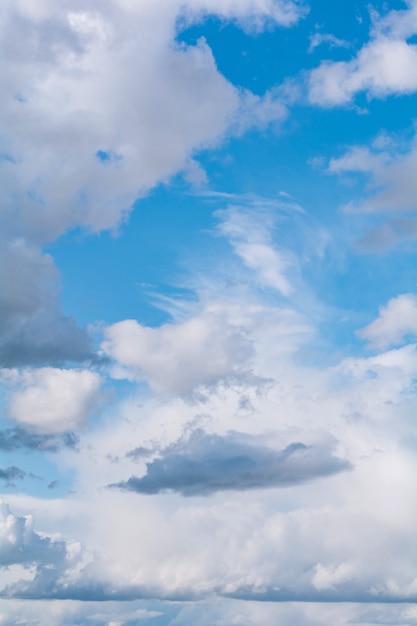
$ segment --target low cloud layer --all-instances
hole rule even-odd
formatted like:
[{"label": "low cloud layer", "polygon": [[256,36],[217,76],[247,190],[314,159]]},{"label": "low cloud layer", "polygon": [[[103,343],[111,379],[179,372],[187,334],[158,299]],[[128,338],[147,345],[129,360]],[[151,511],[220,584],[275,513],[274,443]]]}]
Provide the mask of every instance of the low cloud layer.
[{"label": "low cloud layer", "polygon": [[331,475],[351,468],[350,463],[334,456],[328,448],[311,446],[296,442],[279,451],[237,433],[231,433],[225,436],[209,434],[197,429],[188,440],[181,440],[163,450],[160,457],[146,464],[147,472],[142,478],[132,476],[126,481],[111,486],[146,494],[154,494],[167,491],[177,492],[185,496],[205,496],[221,491],[240,491],[276,487],[285,487]]}]

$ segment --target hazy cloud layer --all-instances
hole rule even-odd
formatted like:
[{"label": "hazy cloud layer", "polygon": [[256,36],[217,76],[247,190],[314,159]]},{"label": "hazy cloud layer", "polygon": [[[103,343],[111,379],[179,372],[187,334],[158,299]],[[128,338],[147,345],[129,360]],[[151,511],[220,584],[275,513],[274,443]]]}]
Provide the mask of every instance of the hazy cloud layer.
[{"label": "hazy cloud layer", "polygon": [[122,489],[148,494],[170,491],[178,492],[185,496],[208,495],[221,491],[240,491],[276,487],[284,487],[331,475],[351,468],[351,464],[332,455],[330,450],[325,447],[312,447],[299,443],[293,443],[280,451],[270,448],[237,433],[232,433],[223,437],[199,430],[192,433],[188,440],[175,443],[162,451],[160,457],[146,464],[146,475],[141,478],[133,476],[126,481],[113,486]]}]

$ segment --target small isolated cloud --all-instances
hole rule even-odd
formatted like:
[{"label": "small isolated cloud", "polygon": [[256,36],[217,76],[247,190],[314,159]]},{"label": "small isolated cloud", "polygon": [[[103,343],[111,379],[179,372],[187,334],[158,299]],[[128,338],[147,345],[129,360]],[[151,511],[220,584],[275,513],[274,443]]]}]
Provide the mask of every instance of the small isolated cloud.
[{"label": "small isolated cloud", "polygon": [[214,383],[227,377],[238,373],[251,355],[251,345],[239,328],[232,325],[222,313],[206,311],[181,323],[175,324],[166,324],[157,328],[146,327],[133,320],[127,320],[114,324],[106,329],[106,339],[102,346],[105,353],[116,361],[125,369],[123,375],[147,380],[152,389],[160,393],[187,393],[199,385]]},{"label": "small isolated cloud", "polygon": [[146,494],[153,494],[169,491],[177,492],[185,496],[205,496],[221,491],[239,491],[277,487],[286,487],[337,473],[351,468],[351,463],[333,456],[328,448],[320,446],[310,446],[297,442],[291,444],[282,450],[278,450],[259,443],[259,440],[237,433],[230,433],[224,436],[209,434],[198,428],[186,441],[182,439],[163,450],[160,457],[146,464],[147,471],[141,479],[134,476],[125,481],[111,486],[121,489]]},{"label": "small isolated cloud", "polygon": [[310,44],[308,50],[311,53],[316,48],[326,43],[330,48],[340,47],[347,48],[351,47],[351,43],[344,40],[338,38],[332,34],[328,33],[320,33],[318,32],[313,34],[310,38]]},{"label": "small isolated cloud", "polygon": [[22,375],[22,388],[13,393],[10,402],[10,414],[13,419],[28,426],[38,433],[59,433],[80,428],[85,424],[98,399],[101,380],[99,375],[88,370],[63,370],[55,368],[42,368],[35,371],[27,372]]},{"label": "small isolated cloud", "polygon": [[389,95],[411,94],[417,90],[417,45],[407,42],[417,31],[417,3],[411,3],[408,10],[390,12],[384,17],[375,14],[370,41],[362,47],[354,58],[347,62],[339,62],[325,61],[309,74],[309,102],[325,107],[347,105],[358,92],[366,91],[370,97],[383,98]]},{"label": "small isolated cloud", "polygon": [[22,480],[26,474],[23,470],[15,466],[11,466],[6,468],[0,468],[0,480],[4,480],[7,484],[11,482],[16,479]]},{"label": "small isolated cloud", "polygon": [[413,294],[402,294],[394,298],[390,299],[386,306],[380,308],[378,317],[370,324],[356,333],[359,338],[368,342],[369,349],[383,349],[403,343],[407,336],[413,335],[417,335],[417,297]]}]

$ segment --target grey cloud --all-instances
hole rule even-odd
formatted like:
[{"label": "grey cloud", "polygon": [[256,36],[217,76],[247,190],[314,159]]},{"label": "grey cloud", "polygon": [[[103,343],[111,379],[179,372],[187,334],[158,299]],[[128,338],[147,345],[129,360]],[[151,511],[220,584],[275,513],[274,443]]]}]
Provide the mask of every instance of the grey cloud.
[{"label": "grey cloud", "polygon": [[10,325],[0,338],[0,367],[12,367],[33,365],[37,366],[44,365],[58,366],[68,361],[82,362],[88,360],[94,360],[90,339],[85,329],[79,328],[73,318],[64,316],[57,310],[53,309],[49,311],[43,311],[33,316],[22,324]]},{"label": "grey cloud", "polygon": [[21,239],[14,239],[10,242],[0,241],[0,264],[2,268],[0,275],[0,367],[10,367],[30,365],[57,365],[69,361],[82,361],[93,357],[91,341],[86,330],[78,327],[74,319],[63,315],[58,306],[60,276],[50,256],[42,253],[34,246]]},{"label": "grey cloud", "polygon": [[16,427],[0,431],[0,451],[12,451],[20,449],[33,450],[31,451],[42,450],[47,450],[53,452],[57,452],[61,447],[75,448],[78,442],[78,438],[73,432],[67,432],[62,435],[55,435],[47,434],[43,435],[32,433],[20,427]]},{"label": "grey cloud", "polygon": [[22,480],[26,474],[23,470],[15,466],[11,466],[4,469],[0,467],[0,480],[4,480],[7,484],[16,479]]},{"label": "grey cloud", "polygon": [[126,454],[126,457],[135,460],[140,460],[154,455],[155,451],[156,450],[142,446],[140,446],[130,451]]},{"label": "grey cloud", "polygon": [[372,229],[359,240],[356,245],[357,251],[363,253],[384,252],[393,248],[399,244],[408,241],[412,241],[417,239],[417,219],[404,217],[399,219],[386,222]]},{"label": "grey cloud", "polygon": [[132,476],[126,481],[111,485],[110,487],[146,494],[174,491],[185,496],[205,496],[221,491],[238,491],[294,485],[350,469],[350,463],[332,455],[330,450],[321,446],[309,446],[296,441],[280,451],[259,444],[259,440],[237,433],[230,433],[225,436],[209,434],[197,429],[188,440],[180,440],[162,451],[160,457],[146,464],[147,472],[142,478]]}]

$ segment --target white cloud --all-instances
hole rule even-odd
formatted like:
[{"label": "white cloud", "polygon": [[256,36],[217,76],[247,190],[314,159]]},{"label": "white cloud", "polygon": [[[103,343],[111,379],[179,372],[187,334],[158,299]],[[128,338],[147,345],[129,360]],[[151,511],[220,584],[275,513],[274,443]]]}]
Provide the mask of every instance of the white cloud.
[{"label": "white cloud", "polygon": [[344,155],[330,160],[328,169],[329,173],[339,174],[347,172],[363,172],[371,175],[370,196],[360,202],[352,202],[345,207],[346,211],[353,212],[408,213],[416,210],[417,184],[415,173],[417,169],[417,151],[413,145],[405,152],[399,152],[384,150],[372,149],[360,146],[353,146]]},{"label": "white cloud", "polygon": [[340,39],[333,35],[334,34],[317,32],[310,36],[310,44],[308,50],[309,54],[316,48],[324,44],[328,44],[330,48],[339,47],[348,48],[352,45],[348,42]]},{"label": "white cloud", "polygon": [[231,207],[224,211],[217,211],[216,215],[221,219],[218,229],[220,233],[228,238],[235,252],[247,267],[255,272],[261,284],[276,290],[286,297],[292,292],[292,287],[286,275],[290,264],[285,252],[279,250],[273,246],[272,237],[272,231],[274,224],[272,213],[266,213],[260,206],[258,211],[246,212],[240,207]]},{"label": "white cloud", "polygon": [[369,347],[373,349],[383,349],[403,343],[408,336],[413,336],[417,335],[417,297],[412,294],[402,294],[394,298],[390,299],[386,306],[380,308],[378,317],[367,326],[356,333],[358,337],[368,342]]},{"label": "white cloud", "polygon": [[[415,568],[408,548],[415,533],[415,505],[411,496],[416,487],[415,457],[412,448],[407,446],[415,414],[411,394],[416,371],[415,352],[407,348],[365,359],[347,359],[330,369],[306,368],[286,356],[269,361],[269,384],[252,387],[240,381],[211,388],[201,395],[184,399],[146,400],[140,392],[110,409],[107,422],[81,439],[77,455],[63,449],[60,460],[77,473],[76,492],[69,500],[43,500],[14,495],[9,499],[18,515],[36,509],[37,527],[49,535],[57,527],[65,537],[77,537],[96,557],[90,569],[65,575],[68,587],[36,587],[37,595],[64,593],[73,599],[98,588],[107,598],[119,592],[130,598],[146,597],[194,599],[194,593],[209,601],[213,594],[235,594],[248,600],[258,599],[347,600],[379,600],[411,599]],[[338,457],[351,461],[354,470],[321,478],[319,483],[301,484],[270,490],[229,492],[208,497],[190,497],[121,493],[97,488],[108,483],[127,479],[132,473],[141,476],[146,471],[144,460],[152,458],[183,436],[189,435],[201,426],[208,433],[207,442],[226,441],[229,430],[247,434],[254,445],[266,445],[272,450],[280,450],[295,441],[335,448]],[[126,455],[137,448],[150,451],[149,457]],[[240,454],[231,446],[236,464]],[[193,473],[193,464],[183,471]],[[210,445],[204,454],[210,457]]]},{"label": "white cloud", "polygon": [[[70,10],[49,0],[35,11],[27,1],[3,3],[3,57],[9,60],[1,78],[6,132],[3,151],[8,157],[1,162],[1,176],[5,209],[10,220],[25,234],[42,241],[54,238],[69,228],[80,225],[95,230],[115,227],[131,208],[133,202],[155,185],[182,169],[193,152],[219,141],[239,113],[241,94],[219,72],[210,49],[202,38],[195,46],[174,41],[183,19],[188,23],[210,14],[263,28],[266,22],[290,26],[300,18],[301,12],[292,1],[249,1],[245,2],[206,0],[188,4],[167,1],[133,3],[112,0],[101,6],[91,1]],[[271,104],[269,95],[254,118],[283,116],[280,103]],[[11,215],[11,203],[19,200],[21,209],[18,217]],[[96,156],[100,150],[104,161]]]},{"label": "white cloud", "polygon": [[1,4],[2,32],[0,38],[0,53],[5,62],[0,69],[1,90],[0,105],[3,112],[2,153],[0,160],[0,211],[3,216],[6,262],[18,273],[2,292],[2,302],[9,313],[0,342],[0,357],[2,365],[54,365],[70,360],[81,361],[91,356],[88,334],[60,312],[57,297],[59,276],[50,257],[41,253],[42,246],[72,228],[80,227],[90,232],[116,228],[128,215],[135,201],[156,185],[184,169],[190,184],[205,184],[206,174],[192,163],[195,152],[218,144],[229,133],[240,133],[252,126],[263,127],[286,116],[286,101],[279,91],[261,97],[235,88],[218,70],[211,49],[203,38],[193,46],[177,42],[180,29],[214,14],[251,32],[278,25],[291,27],[305,12],[292,0],[201,0],[185,3],[178,0],[160,0],[135,3],[125,0],[109,0],[99,5],[93,0],[69,5],[46,0],[34,4],[30,0],[6,1]]},{"label": "white cloud", "polygon": [[87,420],[98,399],[99,390],[101,381],[99,375],[88,370],[63,370],[55,368],[42,368],[22,374],[23,388],[13,392],[10,402],[10,415],[17,421],[31,427],[38,433],[56,433],[80,428]]},{"label": "white cloud", "polygon": [[114,324],[105,330],[106,339],[102,346],[105,353],[115,359],[125,370],[118,375],[129,376],[128,372],[137,377],[146,379],[155,391],[163,393],[185,393],[202,384],[209,384],[242,371],[242,366],[246,365],[251,355],[251,346],[241,329],[230,322],[224,314],[214,311],[207,311],[178,324],[166,324],[158,328],[144,327],[134,320],[127,320]]},{"label": "white cloud", "polygon": [[309,74],[309,101],[320,106],[338,106],[348,104],[358,92],[366,91],[370,97],[382,98],[394,94],[409,94],[417,91],[417,46],[406,41],[417,32],[417,5],[414,1],[409,3],[409,9],[402,11],[392,11],[383,17],[375,14],[373,27],[370,41],[361,48],[354,59],[347,62],[339,62],[325,61]]}]

